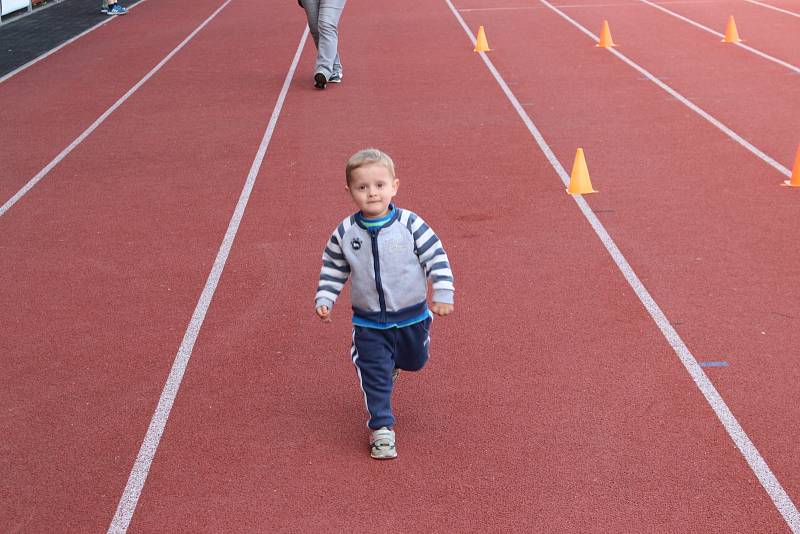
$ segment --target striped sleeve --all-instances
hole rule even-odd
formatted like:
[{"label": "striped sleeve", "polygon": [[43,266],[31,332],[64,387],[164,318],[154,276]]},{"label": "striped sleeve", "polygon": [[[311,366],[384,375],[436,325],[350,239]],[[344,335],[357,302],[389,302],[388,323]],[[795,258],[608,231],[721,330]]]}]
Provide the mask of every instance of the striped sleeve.
[{"label": "striped sleeve", "polygon": [[454,301],[454,278],[447,255],[441,242],[435,233],[422,218],[411,212],[404,210],[401,220],[412,234],[415,245],[415,251],[421,264],[425,270],[426,275],[431,281],[433,289],[433,301],[452,305]]},{"label": "striped sleeve", "polygon": [[331,235],[325,247],[322,257],[322,265],[315,300],[315,307],[326,306],[331,309],[342,290],[350,274],[350,267],[342,251],[341,241],[345,233],[352,224],[352,218],[342,222]]}]

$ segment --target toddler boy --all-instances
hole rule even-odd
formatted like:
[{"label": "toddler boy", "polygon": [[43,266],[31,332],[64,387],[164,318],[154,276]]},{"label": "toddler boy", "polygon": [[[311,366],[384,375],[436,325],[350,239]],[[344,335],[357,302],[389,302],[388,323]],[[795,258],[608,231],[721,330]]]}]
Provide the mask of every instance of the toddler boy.
[{"label": "toddler boy", "polygon": [[[351,279],[351,296],[353,315],[353,337],[351,356],[357,371],[369,414],[371,457],[378,459],[391,459],[397,457],[391,397],[394,382],[400,370],[416,371],[422,368],[428,359],[429,331],[432,313],[442,316],[452,313],[454,300],[453,276],[446,253],[434,231],[418,216],[410,211],[395,207],[391,202],[397,192],[399,184],[391,157],[376,149],[366,149],[353,154],[346,166],[347,190],[359,211],[343,220],[332,234],[324,250],[316,299],[316,313],[324,322],[329,322],[332,307],[347,280]],[[432,281],[433,296],[430,310],[427,304],[427,279]]]}]

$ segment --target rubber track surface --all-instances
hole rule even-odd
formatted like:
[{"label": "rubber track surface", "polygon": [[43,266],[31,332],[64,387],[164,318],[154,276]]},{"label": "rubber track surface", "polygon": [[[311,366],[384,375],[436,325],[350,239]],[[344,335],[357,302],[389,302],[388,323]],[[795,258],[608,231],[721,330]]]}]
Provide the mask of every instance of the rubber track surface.
[{"label": "rubber track surface", "polygon": [[[410,0],[401,6],[349,0],[341,26],[344,83],[319,92],[312,87],[313,46],[308,43],[130,526],[130,532],[517,532],[788,532],[787,525],[537,147],[444,2]],[[6,372],[1,382],[0,523],[15,531],[102,531],[108,526],[303,31],[304,17],[295,4],[236,0],[0,220],[0,329]],[[523,10],[463,11],[469,26],[486,25],[493,61],[566,168],[581,145],[599,193],[587,200],[698,360],[728,362],[707,372],[794,502],[800,501],[796,346],[798,251],[796,246],[797,194],[776,185],[785,178],[539,3],[515,1]],[[395,158],[401,183],[397,204],[421,214],[444,240],[457,278],[456,313],[433,323],[431,361],[422,372],[401,374],[394,397],[399,458],[391,463],[369,460],[363,401],[349,356],[350,324],[346,293],[334,309],[334,323],[321,325],[312,312],[321,249],[336,223],[353,209],[344,188],[344,161],[364,146],[380,146]],[[34,151],[15,145],[0,192],[12,194],[223,2],[148,2],[1,85],[0,94],[31,100],[9,120],[36,143]],[[789,167],[797,132],[796,77],[643,4],[568,11],[592,31],[615,9],[612,29],[619,49]],[[775,55],[791,48],[770,33],[753,29],[751,45],[758,37]],[[109,53],[142,49],[114,62],[92,54],[108,42]],[[683,45],[654,48],[648,27]],[[470,0],[457,8],[500,7],[500,2]]]},{"label": "rubber track surface", "polygon": [[[65,531],[94,531],[107,528],[183,333],[211,265],[283,80],[282,74],[295,47],[294,37],[283,39],[274,10],[250,4],[231,16],[225,11],[154,78],[2,218],[0,283],[4,289],[0,315],[3,319],[0,353],[6,355],[2,388],[3,420],[2,488],[4,496],[0,522],[26,532],[48,531],[56,524]],[[223,3],[194,3],[196,25]],[[165,4],[147,3],[149,9],[176,8]],[[144,8],[130,22],[148,15]],[[275,54],[259,54],[268,45]],[[133,135],[137,142],[120,142]],[[233,47],[242,53],[231,57]]]}]

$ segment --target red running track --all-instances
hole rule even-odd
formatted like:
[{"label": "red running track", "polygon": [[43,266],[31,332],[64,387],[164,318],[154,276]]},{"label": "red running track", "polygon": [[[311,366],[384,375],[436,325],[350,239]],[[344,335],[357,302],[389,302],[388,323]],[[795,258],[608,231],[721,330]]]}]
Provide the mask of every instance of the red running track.
[{"label": "red running track", "polygon": [[[3,108],[3,119],[0,123],[0,136],[3,140],[3,178],[0,182],[0,197],[3,203],[15,193],[153,68],[223,2],[216,0],[156,2],[145,9],[143,4],[129,17],[118,17],[55,53],[53,57],[27,68],[0,85],[0,101],[14,103]],[[138,140],[126,132],[120,139],[107,138],[108,152],[126,150],[128,144],[134,144]]]},{"label": "red running track", "polygon": [[[718,37],[641,2],[630,0],[624,3],[613,5],[598,2],[598,7],[563,8],[566,14],[598,35],[603,19],[609,20],[617,49],[775,159],[790,167],[797,147],[800,124],[800,93],[797,89],[798,73],[733,45],[722,43]],[[796,38],[784,31],[778,31],[778,20],[787,19],[796,28],[800,26],[800,20],[744,2],[737,2],[737,7],[743,11],[736,18],[739,25],[750,28],[750,37],[746,43],[800,69],[800,49]],[[712,9],[721,15],[722,27],[716,30],[723,33],[728,4],[676,3],[664,7],[714,29]],[[554,14],[541,12],[541,19],[523,11],[515,22],[526,20],[527,32],[533,32]],[[562,32],[569,38],[586,43],[587,39],[573,27],[564,24]],[[607,71],[597,73],[596,82],[606,83],[610,81]],[[496,29],[501,39],[508,32],[501,26]],[[649,90],[656,89],[644,79],[642,83]],[[630,71],[636,79],[644,76]],[[534,40],[526,46],[538,46]],[[668,94],[662,94],[666,99],[673,100]],[[769,32],[770,24],[776,31]],[[541,4],[543,10],[550,11]]]},{"label": "red running track", "polygon": [[[0,523],[21,532],[71,531],[86,532],[107,528],[198,295],[203,286],[279,90],[299,35],[283,34],[282,26],[295,20],[295,9],[232,3],[178,55],[0,220],[0,282],[2,286],[0,351],[4,356],[2,435],[3,439]],[[149,1],[129,16],[130,21],[162,14],[164,7]],[[151,26],[179,19],[177,11],[168,19],[150,19]],[[60,58],[58,53],[35,67],[45,69]],[[2,85],[27,84],[23,73]],[[204,18],[224,2],[209,3]],[[135,76],[121,78],[122,92]]]},{"label": "red running track", "polygon": [[[786,423],[799,418],[794,353],[800,339],[793,325],[800,313],[793,281],[797,279],[800,253],[792,241],[797,218],[797,195],[776,185],[785,178],[619,60],[597,48],[585,36],[551,10],[481,13],[483,24],[492,29],[493,60],[516,85],[512,86],[563,162],[569,162],[576,145],[584,146],[599,195],[588,199],[628,260],[699,360],[729,362],[731,368],[708,370],[715,384],[796,503],[800,495],[799,463],[792,444],[800,438]],[[744,114],[753,108],[740,104],[758,99],[742,93],[696,102],[715,115],[719,112],[739,133],[764,149],[769,147],[770,132],[755,119],[748,124]],[[654,48],[639,41],[617,48],[656,74],[673,64],[671,60],[642,52]],[[712,94],[688,68],[683,74],[670,76],[666,82],[682,91],[691,82],[695,101]],[[759,113],[785,116],[787,123],[799,124],[798,108],[778,99],[757,107]],[[705,52],[703,79],[724,63],[710,52]],[[706,34],[690,27],[697,41],[683,49],[685,55],[701,47]],[[601,23],[581,13],[569,13],[587,27]],[[670,28],[681,21],[664,15],[663,26]],[[479,12],[467,12],[466,19],[477,26]],[[566,51],[559,41],[585,43]],[[749,77],[742,85],[758,93]],[[783,162],[790,167],[793,151]],[[773,80],[765,75],[751,78]]]},{"label": "red running track", "polygon": [[[374,32],[349,33],[350,53],[362,58],[369,69],[348,70],[348,77],[362,82],[325,95],[331,112],[322,114],[305,78],[286,104],[286,118],[275,138],[229,268],[237,272],[224,279],[193,358],[194,372],[184,385],[185,402],[179,399],[133,525],[144,530],[207,527],[211,530],[246,529],[364,531],[387,525],[400,531],[507,530],[513,527],[585,530],[598,516],[610,531],[630,530],[645,518],[657,525],[751,530],[767,521],[781,522],[768,503],[763,514],[743,505],[760,492],[727,500],[743,489],[724,468],[716,478],[696,480],[697,451],[743,466],[717,428],[709,436],[702,415],[690,429],[679,415],[683,409],[709,415],[697,401],[684,405],[683,395],[696,395],[668,350],[662,352],[664,369],[643,369],[638,356],[663,345],[636,302],[629,301],[588,332],[575,332],[575,325],[597,323],[594,311],[575,312],[579,302],[614,300],[623,288],[597,243],[586,239],[585,228],[540,156],[535,155],[510,109],[498,115],[498,91],[479,64],[464,69],[473,93],[467,99],[446,90],[451,74],[442,66],[468,55],[445,10],[426,10],[419,4],[411,16],[385,15]],[[363,418],[352,420],[361,410],[359,395],[340,390],[352,372],[346,357],[348,325],[339,324],[338,349],[303,310],[310,305],[303,289],[313,285],[317,267],[301,259],[318,255],[319,244],[292,253],[299,235],[326,235],[331,222],[309,214],[328,212],[328,198],[339,196],[344,214],[349,207],[341,191],[341,157],[357,148],[365,129],[402,162],[408,159],[409,204],[422,213],[444,211],[443,221],[428,217],[443,235],[452,234],[466,320],[438,321],[435,336],[446,340],[428,371],[441,381],[440,392],[404,379],[408,400],[435,401],[399,407],[413,418],[398,424],[402,453],[414,459],[391,471],[357,459],[365,457]],[[314,149],[332,157],[297,161],[295,140],[318,124],[336,124],[343,140],[310,137]],[[403,60],[384,66],[369,60],[370,44],[379,38],[391,49],[401,49],[410,36],[403,28],[415,28],[417,54],[408,50]],[[629,364],[620,368],[620,351],[612,340],[596,340],[598,332],[620,324],[641,348],[625,349]],[[632,399],[652,397],[654,386],[671,409],[673,421],[648,421],[648,409]],[[624,427],[632,417],[650,437],[679,431],[680,440],[665,438],[666,450],[652,450],[654,440],[639,440]],[[560,302],[535,319],[508,305],[514,295],[533,302]],[[638,385],[597,391],[597,373],[641,377]],[[276,263],[260,251],[265,228],[288,228],[264,246],[285,266],[264,283],[262,274]],[[506,280],[547,279],[541,288],[532,281],[512,287],[484,275],[496,264],[507,267]],[[421,80],[413,97],[398,80],[397,72],[413,72]],[[723,499],[686,505],[687,487],[697,495],[728,495]],[[585,268],[601,289],[574,289],[572,281],[582,279]],[[552,234],[524,237],[501,230],[529,226]],[[540,168],[550,181],[533,189],[528,169]],[[458,186],[463,186],[445,209],[435,194]],[[706,517],[707,506],[724,510],[722,527]],[[232,494],[226,515],[210,503]],[[427,52],[435,47],[441,63],[425,68]],[[240,297],[261,282],[266,287],[243,304]],[[330,405],[349,407],[339,420],[324,408]],[[452,441],[456,458],[440,452],[437,444]],[[249,363],[232,376],[229,357]],[[568,389],[563,398],[552,390],[552,378]],[[264,340],[265,317],[279,320]],[[332,441],[353,443],[348,451],[326,446]],[[537,258],[539,249],[560,251],[554,258]],[[625,412],[610,419],[598,405]],[[721,466],[713,459],[701,472],[712,473]],[[506,266],[509,246],[521,257]],[[317,371],[321,360],[340,369]],[[675,466],[675,456],[690,458],[683,468]],[[356,113],[346,107],[346,99],[360,104]],[[231,333],[232,317],[241,325],[239,334]],[[360,14],[351,3],[348,22]],[[500,188],[488,177],[504,175]],[[661,492],[666,478],[675,491]],[[246,497],[261,494],[257,507]],[[197,414],[205,412],[207,424],[198,423]],[[404,514],[405,510],[422,508],[423,514]],[[203,445],[187,458],[192,443]],[[480,314],[480,329],[469,317]],[[541,342],[547,349],[529,355]],[[391,131],[374,125],[391,122]],[[563,252],[565,241],[576,249]],[[650,478],[654,471],[671,475]],[[639,466],[626,474],[629,462]]]},{"label": "red running track", "polygon": [[[307,47],[131,525],[131,532],[203,531],[366,532],[382,527],[402,532],[603,531],[784,532],[786,524],[538,149],[444,4],[414,0],[400,9],[350,0],[342,26],[346,82],[320,93],[310,87],[311,52]],[[109,523],[167,373],[249,167],[303,26],[299,9],[235,1],[151,82],[2,220],[3,286],[12,293],[0,317],[13,319],[1,352],[12,355],[10,412],[3,418],[4,455],[29,469],[4,464],[4,523],[26,530],[102,530]],[[792,231],[797,195],[774,185],[784,178],[605,52],[549,10],[464,14],[472,27],[487,23],[493,60],[567,168],[577,146],[585,147],[598,194],[588,201],[697,357],[727,355],[730,366],[708,372],[791,496],[798,501],[792,422],[797,420],[790,320],[796,306],[788,281],[797,277]],[[396,158],[401,184],[398,204],[419,212],[438,230],[454,263],[458,290],[456,315],[434,322],[432,360],[422,374],[401,376],[396,396],[399,460],[382,464],[368,459],[364,409],[348,354],[349,316],[345,300],[335,309],[333,325],[322,325],[313,317],[312,300],[321,247],[336,222],[352,209],[343,189],[343,161],[365,145],[381,146]],[[102,136],[141,131],[141,141],[115,161],[102,160]],[[769,142],[761,129],[740,131],[758,144]],[[690,69],[674,73],[683,84],[696,81]]]},{"label": "red running track", "polygon": [[[796,35],[798,23],[800,19],[800,5],[796,2],[783,8],[799,15],[794,16],[771,9],[764,6],[744,1],[721,0],[713,2],[698,1],[694,2],[654,2],[670,10],[718,32],[724,35],[729,15],[734,16],[738,32],[743,43],[796,66],[800,66],[800,51]],[[662,42],[680,47],[680,42],[658,39],[658,35],[653,35],[653,42]],[[714,36],[699,29],[694,29],[712,41],[716,40]],[[651,25],[650,28],[660,33],[660,25]],[[780,2],[764,2],[779,8]],[[749,77],[751,72],[745,71],[742,75],[742,79]]]}]

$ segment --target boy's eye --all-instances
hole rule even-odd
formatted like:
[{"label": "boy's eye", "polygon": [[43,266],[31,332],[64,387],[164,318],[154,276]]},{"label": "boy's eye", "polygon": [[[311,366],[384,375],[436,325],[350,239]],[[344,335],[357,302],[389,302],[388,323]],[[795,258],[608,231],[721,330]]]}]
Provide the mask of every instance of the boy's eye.
[{"label": "boy's eye", "polygon": [[385,186],[384,185],[383,183],[379,183],[375,186],[379,189],[381,189]]}]

